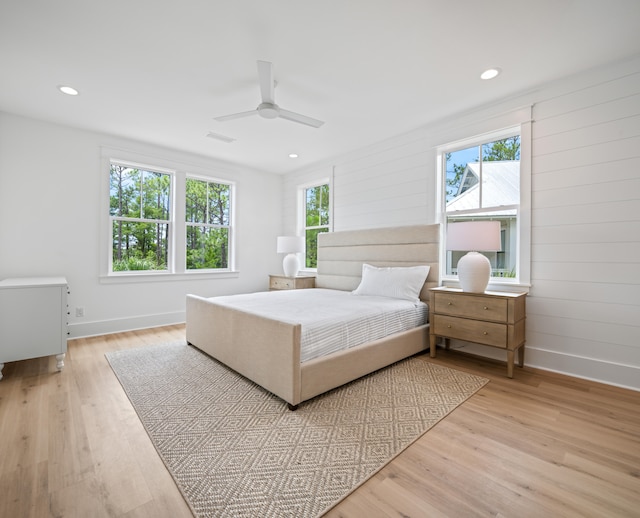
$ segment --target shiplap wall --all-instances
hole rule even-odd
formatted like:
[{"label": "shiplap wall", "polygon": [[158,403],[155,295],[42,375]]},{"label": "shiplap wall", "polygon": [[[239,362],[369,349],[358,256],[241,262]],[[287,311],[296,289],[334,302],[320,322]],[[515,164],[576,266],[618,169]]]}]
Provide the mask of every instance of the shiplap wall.
[{"label": "shiplap wall", "polygon": [[434,151],[425,145],[424,135],[418,133],[404,137],[390,140],[369,148],[364,155],[353,157],[335,166],[334,187],[334,231],[356,228],[372,228],[382,226],[400,226],[426,222],[430,217],[433,223],[434,209],[424,202],[436,200],[428,193],[433,191],[432,179],[425,175],[425,166],[435,161]]},{"label": "shiplap wall", "polygon": [[578,80],[568,80],[545,90],[534,106],[532,156],[532,285],[528,302],[527,340],[529,345],[529,362],[547,368],[640,389],[640,69],[636,62],[585,75]]},{"label": "shiplap wall", "polygon": [[[547,85],[504,102],[447,120],[354,152],[316,168],[289,174],[284,177],[284,221],[292,225],[297,185],[333,171],[334,230],[341,230],[436,222],[436,146],[453,139],[473,136],[479,119],[523,105],[533,105],[532,144],[532,213],[531,286],[527,303],[527,347],[526,364],[640,390],[640,57]],[[503,357],[502,351],[482,347],[488,356]]]},{"label": "shiplap wall", "polygon": [[426,144],[425,133],[418,131],[405,136],[393,138],[342,157],[336,164],[328,164],[286,175],[283,180],[283,226],[286,232],[296,232],[295,225],[299,187],[316,181],[324,177],[331,178],[332,192],[332,224],[335,231],[344,230],[408,225],[435,222],[434,179],[425,173],[425,169],[435,161],[435,151]]}]

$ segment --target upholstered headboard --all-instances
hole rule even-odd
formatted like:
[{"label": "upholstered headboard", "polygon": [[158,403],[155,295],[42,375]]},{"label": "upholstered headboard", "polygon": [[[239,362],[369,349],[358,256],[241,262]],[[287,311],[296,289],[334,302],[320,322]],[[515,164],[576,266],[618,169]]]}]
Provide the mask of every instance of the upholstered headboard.
[{"label": "upholstered headboard", "polygon": [[318,253],[316,287],[344,290],[354,290],[360,284],[363,262],[376,266],[406,266],[427,265],[431,267],[427,279],[421,293],[421,299],[428,300],[428,290],[438,285],[439,277],[439,250],[440,224],[357,230],[324,233],[318,234]]}]

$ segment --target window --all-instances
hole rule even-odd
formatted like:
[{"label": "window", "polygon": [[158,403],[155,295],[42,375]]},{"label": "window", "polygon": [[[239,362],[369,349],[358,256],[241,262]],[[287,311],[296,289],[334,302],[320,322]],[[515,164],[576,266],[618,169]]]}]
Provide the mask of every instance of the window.
[{"label": "window", "polygon": [[[444,200],[444,220],[446,224],[463,221],[478,220],[491,220],[500,221],[502,248],[500,252],[482,252],[490,261],[492,268],[491,277],[506,282],[515,282],[519,277],[519,238],[521,185],[521,137],[518,129],[512,129],[499,136],[479,141],[473,145],[449,148],[442,156]],[[467,251],[446,251],[446,276],[457,276],[457,262]]]},{"label": "window", "polygon": [[330,211],[329,183],[323,183],[321,184],[303,188],[303,204],[304,212],[303,216],[305,239],[305,268],[314,269],[317,267],[317,237],[319,233],[328,232],[330,228],[330,223],[329,219]]},{"label": "window", "polygon": [[111,162],[110,173],[110,212],[112,224],[112,271],[153,270],[168,270],[169,238],[171,218],[170,202],[171,198],[171,175],[164,173]]},{"label": "window", "polygon": [[184,172],[111,159],[109,157],[109,228],[109,252],[104,254],[102,270],[106,275],[121,278],[135,274],[180,274],[233,272],[233,209],[234,183],[214,180],[205,176],[189,176]]},{"label": "window", "polygon": [[230,223],[231,185],[192,178],[186,178],[186,266],[188,270],[199,269],[228,268],[229,262],[229,243]]}]

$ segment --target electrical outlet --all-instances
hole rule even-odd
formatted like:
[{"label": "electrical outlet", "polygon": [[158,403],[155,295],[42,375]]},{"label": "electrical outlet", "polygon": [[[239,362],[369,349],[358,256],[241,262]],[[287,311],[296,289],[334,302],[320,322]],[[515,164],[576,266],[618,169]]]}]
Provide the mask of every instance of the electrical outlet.
[{"label": "electrical outlet", "polygon": [[75,309],[75,313],[76,317],[84,317],[84,308],[82,307],[76,307]]}]

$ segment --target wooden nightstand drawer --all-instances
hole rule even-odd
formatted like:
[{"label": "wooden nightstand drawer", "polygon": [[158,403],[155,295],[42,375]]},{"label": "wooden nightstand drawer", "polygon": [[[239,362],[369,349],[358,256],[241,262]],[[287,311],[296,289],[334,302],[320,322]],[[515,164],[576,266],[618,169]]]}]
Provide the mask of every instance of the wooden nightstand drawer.
[{"label": "wooden nightstand drawer", "polygon": [[434,311],[438,313],[460,317],[498,322],[507,322],[508,312],[508,300],[492,297],[475,296],[471,297],[457,294],[452,294],[451,293],[435,293],[435,306]]},{"label": "wooden nightstand drawer", "polygon": [[441,315],[435,314],[433,317],[434,334],[451,338],[458,339],[503,348],[507,348],[507,324],[502,324]]},{"label": "wooden nightstand drawer", "polygon": [[306,276],[288,277],[280,275],[269,275],[269,290],[285,290],[302,289],[315,288],[315,276]]},{"label": "wooden nightstand drawer", "polygon": [[285,277],[275,277],[271,276],[270,281],[269,288],[277,290],[290,289],[294,289],[294,279]]}]

